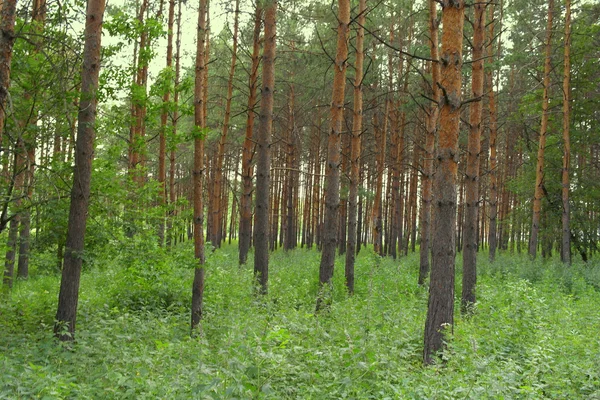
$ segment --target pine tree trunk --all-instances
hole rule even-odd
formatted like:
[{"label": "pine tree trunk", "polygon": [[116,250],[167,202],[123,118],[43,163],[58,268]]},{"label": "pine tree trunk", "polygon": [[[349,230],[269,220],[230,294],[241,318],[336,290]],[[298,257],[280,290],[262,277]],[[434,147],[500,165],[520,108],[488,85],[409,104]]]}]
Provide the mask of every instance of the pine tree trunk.
[{"label": "pine tree trunk", "polygon": [[432,262],[428,308],[424,338],[424,363],[431,364],[436,353],[443,348],[446,329],[453,331],[454,317],[454,290],[456,223],[456,191],[459,121],[462,104],[461,95],[461,78],[464,13],[464,0],[442,0],[442,23],[444,27],[452,27],[452,29],[444,29],[442,37],[441,72],[440,84],[444,93],[441,103],[439,144],[436,160],[436,173],[434,179],[434,195],[435,201],[432,238]]},{"label": "pine tree trunk", "polygon": [[[341,137],[343,125],[345,84],[345,79],[347,66],[349,25],[350,21],[350,0],[338,0],[338,17],[337,40],[331,110],[331,123],[328,138],[325,191],[325,210],[322,247],[322,253],[320,265],[319,278],[321,289],[316,305],[317,312],[323,305],[323,289],[327,290],[331,289],[331,280],[333,275],[337,244],[337,229],[340,192],[340,167]],[[324,289],[326,284],[328,288]]]},{"label": "pine tree trunk", "polygon": [[206,30],[207,0],[200,0],[198,12],[197,41],[195,72],[194,111],[195,134],[194,143],[193,188],[193,232],[195,256],[197,263],[195,267],[192,291],[191,318],[191,329],[192,335],[198,327],[203,315],[203,298],[205,275],[205,262],[204,233],[203,229],[204,221],[203,186],[204,182],[204,151],[205,143],[203,131],[206,125],[205,106],[206,99],[205,94],[205,76],[207,72],[205,63],[206,59],[207,39]]},{"label": "pine tree trunk", "polygon": [[566,0],[565,27],[564,64],[563,87],[563,157],[562,180],[562,202],[563,206],[562,215],[562,231],[561,254],[561,261],[566,264],[571,264],[570,216],[570,206],[569,201],[570,179],[569,175],[570,163],[570,72],[570,52],[571,30],[571,0]]},{"label": "pine tree trunk", "polygon": [[54,334],[62,341],[70,341],[74,339],[80,278],[90,192],[91,172],[94,149],[95,128],[97,104],[96,93],[98,89],[100,62],[102,24],[105,7],[105,0],[88,0],[86,16],[85,37],[83,61],[81,91],[74,170],[66,244]]},{"label": "pine tree trunk", "polygon": [[[170,247],[175,244],[177,236],[173,229],[173,221],[178,212],[175,204],[177,199],[177,194],[175,186],[176,172],[176,145],[173,144],[170,151],[169,158],[169,201],[170,205],[167,223],[168,239],[167,245]],[[174,107],[172,121],[172,137],[176,139],[178,126],[179,112],[179,95],[180,73],[180,58],[181,36],[181,9],[182,1],[178,0],[177,27],[175,65]]]},{"label": "pine tree trunk", "polygon": [[364,29],[366,9],[366,0],[360,0],[358,13],[358,27],[355,46],[356,51],[354,85],[353,94],[353,122],[351,135],[350,154],[350,176],[348,202],[349,206],[348,213],[348,233],[346,247],[345,272],[346,285],[347,289],[350,294],[354,294],[354,277],[355,259],[357,252],[357,241],[360,241],[360,228],[357,228],[357,209],[358,191],[360,180],[360,173],[361,141],[363,109],[362,88],[364,56]]},{"label": "pine tree trunk", "polygon": [[470,104],[469,120],[470,132],[468,140],[467,163],[465,181],[466,199],[465,222],[463,226],[463,246],[462,250],[463,264],[461,311],[464,313],[468,312],[476,300],[475,290],[477,279],[477,220],[479,205],[479,171],[481,143],[483,97],[484,81],[484,45],[486,20],[485,3],[475,3],[474,29],[472,55],[473,59],[472,68],[472,99],[479,99]]},{"label": "pine tree trunk", "polygon": [[[167,203],[166,178],[166,134],[168,114],[168,104],[170,100],[170,85],[163,95],[163,108],[161,111],[161,126],[159,136],[159,154],[158,177],[161,206],[165,207]],[[169,70],[172,66],[173,50],[173,35],[175,4],[175,0],[169,0],[167,44],[166,66]],[[165,238],[165,220],[161,216],[159,223],[158,229],[159,245],[162,246]]]},{"label": "pine tree trunk", "polygon": [[540,226],[540,218],[542,203],[542,199],[544,195],[543,188],[544,158],[548,126],[549,112],[549,93],[551,66],[551,55],[552,51],[551,46],[554,5],[554,0],[548,0],[548,12],[545,45],[545,59],[543,85],[542,116],[537,156],[535,189],[534,193],[532,221],[529,244],[529,254],[532,259],[536,258],[538,243],[538,237]]},{"label": "pine tree trunk", "polygon": [[429,0],[429,23],[430,45],[430,58],[435,61],[429,63],[432,75],[432,97],[433,101],[429,108],[425,146],[424,165],[424,171],[422,184],[421,223],[420,233],[421,237],[420,242],[420,265],[418,281],[419,285],[423,285],[429,273],[429,261],[431,222],[432,187],[433,171],[433,165],[435,138],[437,131],[437,123],[439,112],[438,101],[439,103],[439,92],[437,84],[440,78],[440,64],[438,61],[438,25],[436,4],[436,0]]},{"label": "pine tree trunk", "polygon": [[12,53],[15,38],[15,34],[14,30],[15,26],[16,6],[17,0],[4,0],[0,12],[0,32],[3,32],[0,36],[0,144],[3,144],[3,132],[5,123],[7,98],[9,94]]},{"label": "pine tree trunk", "polygon": [[257,3],[255,11],[254,20],[253,40],[252,61],[249,80],[249,89],[248,106],[245,135],[242,160],[242,173],[243,189],[240,204],[239,250],[239,265],[246,264],[247,256],[251,243],[252,233],[252,200],[253,184],[252,182],[253,170],[254,143],[252,138],[254,127],[254,109],[256,102],[256,92],[258,81],[258,69],[260,58],[260,34],[261,30],[263,9]]},{"label": "pine tree trunk", "polygon": [[262,79],[261,102],[256,144],[257,158],[256,193],[255,197],[254,262],[254,274],[260,287],[259,292],[266,295],[268,289],[269,255],[269,205],[271,154],[271,140],[273,113],[273,98],[275,82],[274,69],[276,50],[276,22],[277,0],[271,0],[265,7],[264,30],[264,46],[262,59],[263,65]]},{"label": "pine tree trunk", "polygon": [[[490,43],[488,54],[491,58],[488,58],[489,68],[486,75],[489,96],[489,114],[490,136],[489,180],[490,189],[489,198],[489,232],[488,236],[489,252],[489,258],[490,262],[494,262],[498,240],[497,239],[498,190],[498,175],[497,146],[498,116],[496,99],[494,85],[492,58],[494,52],[492,43]],[[491,41],[494,37],[494,30],[496,23],[494,20],[494,5],[492,4],[489,11],[490,15],[489,37]],[[499,50],[500,44],[497,45]]]}]

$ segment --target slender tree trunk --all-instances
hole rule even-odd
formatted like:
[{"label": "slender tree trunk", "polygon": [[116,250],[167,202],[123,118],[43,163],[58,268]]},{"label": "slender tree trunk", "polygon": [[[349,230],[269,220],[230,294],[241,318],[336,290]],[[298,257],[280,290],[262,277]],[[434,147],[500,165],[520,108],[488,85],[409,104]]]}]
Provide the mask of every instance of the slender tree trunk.
[{"label": "slender tree trunk", "polygon": [[[177,148],[174,142],[171,146],[169,157],[169,201],[170,205],[167,223],[168,239],[168,246],[170,247],[175,244],[176,234],[172,232],[173,222],[177,212],[176,205],[177,194],[175,186],[176,170],[176,152]],[[174,140],[177,135],[178,122],[179,116],[179,95],[180,73],[180,58],[181,36],[181,9],[182,1],[178,0],[177,27],[175,65],[174,107],[172,121],[172,136]]]},{"label": "slender tree trunk", "polygon": [[[497,121],[498,117],[496,97],[494,86],[493,57],[494,52],[493,45],[490,41],[488,53],[490,57],[488,60],[489,66],[486,76],[489,95],[489,114],[490,136],[489,181],[489,187],[490,191],[489,196],[489,213],[490,217],[488,238],[489,250],[489,258],[490,262],[494,262],[498,242],[497,235],[498,195],[498,173],[497,150],[497,137],[498,125]],[[495,35],[494,31],[496,23],[494,20],[494,5],[492,4],[489,11],[490,15],[489,36],[492,41]],[[498,37],[498,50],[500,46],[500,40]]]},{"label": "slender tree trunk", "polygon": [[312,196],[313,209],[312,210],[312,233],[309,242],[309,248],[312,248],[313,240],[319,247],[320,239],[320,213],[321,175],[321,168],[320,153],[321,145],[320,114],[318,117],[318,126],[315,127],[313,138],[314,148],[313,146],[314,162],[314,166],[315,172]]},{"label": "slender tree trunk", "polygon": [[561,254],[561,261],[566,264],[571,264],[570,216],[569,194],[570,186],[570,179],[569,175],[570,161],[570,62],[571,21],[571,0],[566,0],[565,27],[564,64],[563,87],[563,157],[562,180],[562,202],[563,206],[562,215],[562,231]]},{"label": "slender tree trunk", "polygon": [[430,65],[432,76],[432,97],[433,101],[429,108],[429,113],[427,121],[427,127],[425,149],[424,170],[422,186],[421,222],[420,259],[419,279],[418,280],[419,285],[423,285],[429,273],[429,259],[431,223],[432,186],[433,174],[433,165],[435,138],[437,131],[437,124],[439,113],[438,103],[440,98],[437,84],[440,78],[440,64],[438,61],[438,24],[436,4],[436,0],[429,0],[429,17],[430,51],[431,59],[434,60]]},{"label": "slender tree trunk", "polygon": [[[330,290],[333,275],[337,244],[337,228],[340,193],[340,166],[341,136],[343,124],[345,84],[345,79],[347,66],[349,25],[350,21],[350,0],[338,0],[338,18],[337,41],[331,109],[331,123],[328,138],[328,146],[326,170],[325,195],[325,212],[322,247],[322,252],[319,275],[319,280],[322,292],[326,284]],[[324,294],[320,293],[317,302],[317,311],[321,308]]]},{"label": "slender tree trunk", "polygon": [[[385,166],[386,141],[387,135],[385,129],[385,122],[383,130],[380,128],[377,114],[375,114],[373,123],[377,142],[377,149],[376,169],[377,173],[376,178],[375,199],[374,200],[371,219],[372,221],[373,242],[374,246],[374,252],[381,255],[383,254],[382,247],[383,238],[382,203],[383,177]],[[386,113],[387,115],[387,101],[386,103]]]},{"label": "slender tree trunk", "polygon": [[249,89],[248,106],[245,135],[242,160],[242,171],[243,191],[241,196],[240,207],[239,248],[239,261],[240,265],[246,264],[248,251],[250,247],[252,235],[252,199],[253,185],[252,181],[253,171],[252,161],[254,153],[254,143],[252,138],[253,134],[255,113],[254,109],[256,102],[256,92],[258,80],[258,70],[260,58],[260,36],[263,10],[257,2],[254,17],[253,43],[252,60],[249,81]]},{"label": "slender tree trunk", "polygon": [[294,87],[291,83],[288,98],[288,111],[286,149],[286,164],[285,174],[286,178],[285,201],[286,205],[284,241],[284,250],[289,251],[296,247],[295,239],[296,221],[294,209],[294,189],[298,183],[296,179],[295,164],[296,154],[294,134]]},{"label": "slender tree trunk", "polygon": [[203,184],[205,174],[204,157],[205,140],[203,131],[206,125],[205,106],[205,91],[206,57],[205,53],[207,46],[206,24],[207,6],[208,0],[200,0],[198,12],[197,39],[195,74],[194,107],[195,136],[194,143],[193,190],[193,232],[195,256],[198,264],[195,266],[192,293],[191,318],[191,329],[192,335],[199,325],[203,315],[203,298],[205,275],[205,262],[204,233],[203,229],[204,223]]},{"label": "slender tree trunk", "polygon": [[540,225],[540,217],[542,205],[543,192],[544,164],[544,157],[548,125],[549,113],[549,93],[551,66],[551,55],[552,51],[551,46],[554,6],[554,0],[548,0],[548,12],[546,33],[545,46],[545,57],[543,86],[542,115],[537,157],[535,191],[534,192],[532,221],[529,245],[529,254],[531,258],[536,259],[538,243],[538,237]]},{"label": "slender tree trunk", "polygon": [[462,250],[463,262],[462,292],[461,309],[463,313],[467,313],[476,300],[475,290],[477,279],[477,221],[479,206],[479,171],[481,143],[483,97],[484,81],[484,44],[486,20],[486,3],[479,2],[474,5],[475,10],[474,23],[474,33],[472,53],[473,60],[472,67],[472,97],[479,100],[470,103],[469,120],[470,132],[468,139],[467,164],[466,168],[465,183],[466,196],[465,201],[466,208],[465,215],[465,222],[463,226],[463,246]]},{"label": "slender tree trunk", "polygon": [[[161,111],[161,126],[159,136],[159,154],[158,177],[160,192],[161,207],[165,207],[167,203],[166,178],[166,140],[168,113],[168,104],[170,100],[170,93],[171,95],[170,84],[163,95],[163,108]],[[166,66],[169,70],[172,66],[173,50],[173,33],[175,9],[175,0],[169,0],[167,44]],[[165,220],[161,216],[158,229],[159,243],[162,247],[165,237]]]},{"label": "slender tree trunk", "polygon": [[266,294],[268,289],[269,255],[269,204],[271,156],[271,143],[273,112],[273,97],[275,85],[274,65],[276,53],[276,23],[277,1],[271,0],[265,7],[264,30],[264,46],[262,59],[263,65],[262,79],[261,102],[256,146],[257,154],[257,168],[255,201],[254,258],[254,274],[260,287],[260,294]]},{"label": "slender tree trunk", "polygon": [[223,165],[225,154],[225,147],[229,128],[231,109],[231,105],[233,94],[233,83],[237,59],[238,34],[239,8],[239,0],[235,0],[235,6],[232,53],[227,90],[224,118],[221,136],[219,141],[216,159],[212,194],[213,198],[213,206],[211,209],[212,227],[211,240],[213,246],[220,248],[223,238],[222,223],[224,210],[219,205],[221,201],[222,194],[221,190],[223,178]]},{"label": "slender tree trunk", "polygon": [[461,79],[463,33],[464,17],[464,0],[442,0],[442,23],[445,28],[442,36],[441,73],[440,85],[444,94],[441,103],[439,144],[436,160],[436,170],[434,186],[435,209],[432,237],[432,262],[429,297],[424,339],[424,363],[431,364],[436,352],[442,349],[445,336],[444,330],[448,329],[453,330],[454,318],[454,288],[456,217],[456,191],[459,121],[462,104]]},{"label": "slender tree trunk", "polygon": [[355,70],[353,96],[353,120],[351,142],[350,167],[350,181],[348,201],[349,205],[348,214],[348,232],[346,250],[345,270],[346,286],[350,294],[354,294],[354,275],[355,259],[357,252],[357,237],[360,242],[359,230],[357,228],[357,208],[358,192],[360,177],[359,173],[361,150],[362,119],[363,109],[362,88],[364,56],[364,26],[366,18],[366,0],[359,0],[358,28],[355,45],[356,49]]},{"label": "slender tree trunk", "polygon": [[85,37],[83,60],[81,92],[75,158],[75,163],[68,224],[65,254],[54,333],[62,341],[69,341],[74,339],[80,278],[90,192],[91,171],[94,149],[95,127],[97,104],[96,94],[98,87],[100,64],[101,38],[102,24],[105,7],[105,0],[88,0],[86,16]]}]

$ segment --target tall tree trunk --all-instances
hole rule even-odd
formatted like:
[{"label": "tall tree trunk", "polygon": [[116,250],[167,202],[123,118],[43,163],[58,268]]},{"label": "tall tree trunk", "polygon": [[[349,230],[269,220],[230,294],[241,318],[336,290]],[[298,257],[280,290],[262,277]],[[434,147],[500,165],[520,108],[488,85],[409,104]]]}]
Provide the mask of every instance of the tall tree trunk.
[{"label": "tall tree trunk", "polygon": [[420,246],[420,265],[418,281],[419,285],[423,285],[429,273],[429,259],[431,223],[432,186],[433,172],[433,164],[435,140],[439,110],[438,104],[440,99],[439,94],[438,84],[440,77],[440,64],[438,60],[438,22],[436,4],[436,0],[429,0],[429,22],[430,44],[430,54],[432,61],[430,64],[432,75],[432,97],[433,101],[429,108],[429,113],[427,121],[427,127],[425,149],[424,170],[422,186],[421,222],[420,235],[421,233]]},{"label": "tall tree trunk", "polygon": [[570,68],[570,52],[571,30],[571,0],[566,0],[565,27],[564,62],[563,89],[563,157],[562,180],[562,202],[563,206],[562,215],[562,231],[561,254],[561,261],[566,264],[571,264],[570,217],[569,193],[570,183],[569,173],[570,163]]},{"label": "tall tree trunk", "polygon": [[233,82],[235,73],[237,58],[238,35],[239,7],[239,0],[235,0],[235,4],[232,54],[228,82],[224,117],[222,131],[218,146],[218,152],[215,167],[215,171],[212,194],[213,198],[213,208],[211,209],[212,227],[211,241],[213,246],[219,249],[224,236],[221,228],[222,224],[224,210],[218,206],[221,201],[222,193],[221,189],[223,181],[223,165],[225,154],[225,147],[230,123],[231,105],[233,94]]},{"label": "tall tree trunk", "polygon": [[319,214],[320,216],[321,172],[321,158],[320,154],[321,144],[321,120],[319,112],[318,110],[318,124],[315,126],[313,134],[313,149],[312,153],[314,154],[314,179],[312,197],[312,230],[308,245],[312,249],[313,239],[318,246],[320,242],[320,221]]},{"label": "tall tree trunk", "polygon": [[544,169],[544,157],[548,125],[549,113],[549,93],[551,66],[551,55],[552,51],[551,46],[554,5],[554,0],[548,0],[548,12],[545,45],[545,57],[543,87],[542,114],[536,168],[536,178],[533,205],[533,211],[529,245],[529,254],[532,259],[536,258],[540,225],[540,217],[542,205],[542,199],[544,195],[543,187]]},{"label": "tall tree trunk", "polygon": [[195,256],[197,263],[195,267],[192,291],[191,320],[191,327],[192,335],[198,326],[203,315],[203,298],[205,275],[205,262],[204,233],[203,229],[204,223],[203,187],[205,171],[204,162],[204,148],[205,143],[204,130],[206,126],[205,105],[206,100],[205,95],[206,53],[207,43],[206,26],[207,4],[208,0],[200,0],[198,11],[197,41],[195,73],[194,108],[195,137],[194,143],[193,190],[193,232]]},{"label": "tall tree trunk", "polygon": [[429,297],[424,339],[424,362],[430,365],[436,352],[442,349],[445,335],[444,330],[448,329],[453,330],[454,318],[454,292],[456,216],[456,189],[459,123],[462,104],[461,79],[463,33],[464,17],[464,0],[442,0],[442,23],[445,28],[442,36],[441,73],[440,85],[444,94],[441,103],[439,144],[436,160],[436,173],[434,179],[435,210],[432,237],[432,262]]},{"label": "tall tree trunk", "polygon": [[269,243],[269,195],[270,191],[271,143],[273,112],[273,98],[275,82],[274,67],[276,52],[276,22],[277,0],[271,0],[265,7],[264,30],[264,46],[262,60],[263,64],[261,100],[256,146],[257,154],[257,167],[255,200],[254,259],[254,274],[260,287],[260,293],[266,294],[268,289]]},{"label": "tall tree trunk", "polygon": [[22,138],[18,138],[16,146],[14,160],[12,166],[13,170],[11,179],[13,183],[13,187],[8,192],[8,198],[15,198],[15,207],[17,211],[10,220],[7,244],[7,249],[5,259],[5,264],[3,280],[3,284],[10,289],[13,285],[14,273],[14,267],[17,248],[18,232],[20,217],[18,210],[21,206],[21,198],[23,190],[26,166],[26,151]]},{"label": "tall tree trunk", "polygon": [[[376,180],[375,197],[371,216],[373,237],[374,253],[382,255],[383,229],[382,201],[383,183],[383,178],[385,166],[386,142],[387,135],[385,122],[383,130],[380,128],[378,115],[375,113],[373,122],[377,144],[376,172],[377,170]],[[384,118],[387,118],[387,101],[386,103]]]},{"label": "tall tree trunk", "polygon": [[254,20],[253,40],[252,61],[249,80],[249,89],[248,106],[245,135],[242,160],[242,171],[243,189],[240,202],[239,252],[239,265],[246,264],[248,251],[250,247],[252,235],[252,199],[253,185],[252,181],[253,171],[252,161],[254,153],[254,143],[252,137],[253,136],[256,98],[256,93],[258,78],[258,70],[260,59],[260,37],[263,9],[257,2],[255,11]]},{"label": "tall tree trunk", "polygon": [[69,341],[74,339],[79,287],[90,192],[91,172],[94,149],[95,127],[97,104],[97,95],[100,65],[101,38],[102,24],[105,7],[105,0],[88,0],[87,5],[81,91],[74,169],[64,262],[54,332],[61,341]]},{"label": "tall tree trunk", "polygon": [[469,120],[470,132],[468,140],[467,162],[465,180],[466,199],[465,222],[463,226],[463,246],[462,250],[463,262],[462,292],[461,309],[463,313],[467,312],[476,301],[475,289],[477,278],[476,272],[477,262],[477,221],[479,205],[479,172],[481,141],[484,79],[484,43],[486,20],[485,3],[477,2],[474,6],[475,10],[474,23],[474,33],[472,53],[473,60],[472,67],[472,97],[477,100],[470,104]]},{"label": "tall tree trunk", "polygon": [[[175,205],[177,197],[175,185],[176,171],[176,152],[177,148],[175,140],[172,141],[169,157],[169,201],[170,205],[167,223],[168,239],[168,246],[170,247],[175,244],[176,234],[172,231],[173,223],[177,210]],[[175,65],[174,106],[172,121],[172,137],[175,139],[177,135],[178,122],[179,116],[179,96],[180,74],[180,58],[181,36],[181,9],[182,1],[178,0],[177,27]]]},{"label": "tall tree trunk", "polygon": [[346,286],[350,294],[354,294],[354,275],[355,259],[357,252],[357,237],[359,241],[357,225],[357,206],[359,183],[360,178],[359,173],[361,150],[362,117],[363,109],[362,89],[364,56],[364,26],[366,18],[366,0],[359,0],[358,28],[355,47],[356,47],[355,70],[353,96],[353,122],[351,135],[350,174],[350,181],[348,201],[348,232],[346,248],[345,273]]},{"label": "tall tree trunk", "polygon": [[[490,216],[488,240],[489,248],[489,258],[490,262],[494,262],[498,240],[497,239],[498,194],[498,173],[497,150],[497,137],[498,125],[497,121],[498,117],[496,97],[494,86],[493,57],[494,52],[493,43],[490,42],[488,54],[489,56],[488,60],[489,68],[486,74],[489,96],[489,115],[490,137],[489,180],[489,187],[490,191],[489,196],[489,214]],[[490,15],[489,35],[490,41],[494,38],[494,31],[496,23],[494,19],[494,5],[492,4],[489,11]],[[500,40],[498,37],[498,52],[500,48]]]},{"label": "tall tree trunk", "polygon": [[4,0],[0,12],[0,32],[3,32],[0,36],[0,144],[3,143],[3,133],[7,106],[7,99],[9,95],[11,64],[13,47],[15,39],[15,34],[14,30],[15,26],[16,6],[17,0]]},{"label": "tall tree trunk", "polygon": [[285,229],[284,250],[289,251],[296,247],[295,236],[296,222],[294,207],[294,190],[298,183],[296,179],[295,164],[296,154],[294,134],[294,87],[291,83],[288,98],[288,118],[287,122],[286,157],[285,165],[286,187],[285,192],[286,196],[285,201]]},{"label": "tall tree trunk", "polygon": [[[161,206],[165,207],[167,203],[166,172],[166,136],[168,113],[168,104],[170,100],[171,89],[169,84],[167,89],[163,95],[163,107],[161,111],[161,126],[159,136],[159,155],[158,178],[160,193]],[[167,44],[166,66],[167,70],[172,68],[173,49],[173,33],[175,9],[175,0],[169,0]],[[165,219],[161,216],[158,229],[159,243],[162,247],[165,237]]]},{"label": "tall tree trunk", "polygon": [[[336,53],[331,108],[331,123],[328,138],[328,146],[326,170],[325,195],[325,212],[323,232],[322,252],[319,275],[319,280],[322,292],[326,284],[330,290],[333,275],[337,244],[337,228],[340,191],[340,168],[341,136],[343,124],[344,108],[345,80],[347,66],[349,25],[350,19],[350,0],[338,0],[337,49]],[[324,294],[320,292],[316,307],[317,311],[321,308]]]}]

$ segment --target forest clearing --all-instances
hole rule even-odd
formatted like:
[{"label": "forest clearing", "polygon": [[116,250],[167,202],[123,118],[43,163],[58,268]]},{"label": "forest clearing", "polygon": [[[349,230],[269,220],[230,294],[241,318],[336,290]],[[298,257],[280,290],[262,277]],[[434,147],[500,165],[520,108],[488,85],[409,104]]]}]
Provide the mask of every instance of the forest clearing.
[{"label": "forest clearing", "polygon": [[321,0],[299,1],[255,0],[74,0],[0,0],[0,249],[5,255],[0,301],[0,398],[189,398],[404,399],[513,398],[600,399],[600,227],[600,3],[587,0],[480,0]]}]

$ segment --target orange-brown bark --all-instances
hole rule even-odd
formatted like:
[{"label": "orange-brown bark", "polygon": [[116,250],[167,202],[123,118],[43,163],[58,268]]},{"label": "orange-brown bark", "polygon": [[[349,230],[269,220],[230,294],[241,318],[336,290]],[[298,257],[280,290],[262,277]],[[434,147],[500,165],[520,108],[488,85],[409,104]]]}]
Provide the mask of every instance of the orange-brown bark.
[{"label": "orange-brown bark", "polygon": [[456,189],[458,150],[458,139],[460,115],[462,104],[461,79],[464,14],[464,0],[444,0],[441,2],[443,11],[442,22],[444,27],[442,36],[441,73],[440,85],[442,91],[439,142],[436,160],[436,172],[433,185],[435,202],[432,238],[432,262],[428,308],[424,338],[424,363],[431,363],[436,352],[443,347],[446,328],[452,330],[454,319],[454,288],[456,216]]}]

